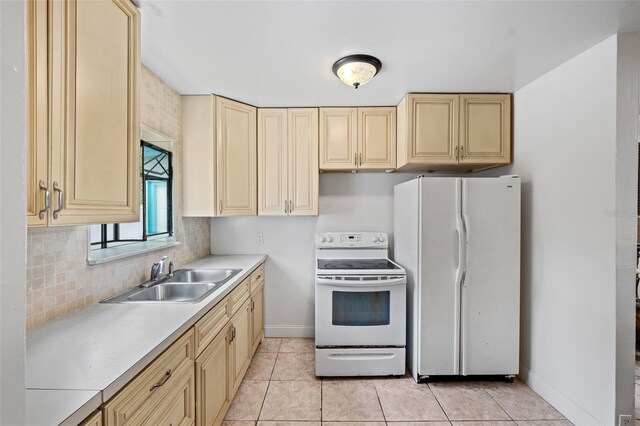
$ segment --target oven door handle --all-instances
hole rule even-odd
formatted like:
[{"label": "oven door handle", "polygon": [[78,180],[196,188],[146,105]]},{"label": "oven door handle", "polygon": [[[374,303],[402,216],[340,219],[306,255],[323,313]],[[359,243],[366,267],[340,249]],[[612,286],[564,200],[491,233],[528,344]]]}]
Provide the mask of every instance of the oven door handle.
[{"label": "oven door handle", "polygon": [[317,285],[347,288],[349,287],[354,288],[373,288],[406,285],[406,277],[397,278],[386,280],[369,281],[347,280],[337,280],[321,278],[316,278],[316,283]]}]

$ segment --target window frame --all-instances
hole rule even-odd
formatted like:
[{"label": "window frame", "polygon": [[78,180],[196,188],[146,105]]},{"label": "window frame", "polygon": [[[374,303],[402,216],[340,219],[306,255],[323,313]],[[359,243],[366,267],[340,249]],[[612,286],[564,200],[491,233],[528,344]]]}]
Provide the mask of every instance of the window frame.
[{"label": "window frame", "polygon": [[[98,224],[87,227],[87,265],[94,265],[179,245],[175,238],[174,196],[174,140],[144,126],[141,129],[140,142],[140,153],[139,157],[140,165],[140,185],[139,189],[141,194],[140,210],[142,237],[138,239],[120,239],[120,223],[106,224]],[[167,231],[147,235],[147,214],[146,203],[147,193],[146,184],[148,180],[167,181]],[[145,173],[144,150],[145,145],[168,155],[166,170],[163,166],[163,171],[167,172],[168,177],[149,176]],[[92,243],[92,231],[96,225],[100,227],[100,240]],[[111,239],[108,238],[108,226],[113,226],[113,235]]]}]

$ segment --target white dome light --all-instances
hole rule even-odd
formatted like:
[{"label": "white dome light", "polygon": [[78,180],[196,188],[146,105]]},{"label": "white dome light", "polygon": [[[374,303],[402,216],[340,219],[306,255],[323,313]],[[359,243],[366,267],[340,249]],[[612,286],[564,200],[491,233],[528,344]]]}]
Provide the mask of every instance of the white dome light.
[{"label": "white dome light", "polygon": [[369,55],[357,54],[359,55],[350,55],[342,58],[335,62],[332,68],[335,75],[347,85],[357,88],[369,82],[380,70],[382,66],[381,61],[374,57]]}]

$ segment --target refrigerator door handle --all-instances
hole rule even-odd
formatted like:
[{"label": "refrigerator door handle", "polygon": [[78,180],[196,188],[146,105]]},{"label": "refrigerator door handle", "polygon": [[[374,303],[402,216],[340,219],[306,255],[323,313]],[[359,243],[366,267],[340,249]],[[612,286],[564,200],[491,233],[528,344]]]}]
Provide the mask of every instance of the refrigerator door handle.
[{"label": "refrigerator door handle", "polygon": [[458,259],[456,271],[456,277],[455,279],[456,287],[459,287],[462,281],[461,280],[464,268],[465,268],[465,254],[466,238],[464,233],[464,229],[463,220],[461,216],[456,216],[456,229],[458,237]]},{"label": "refrigerator door handle", "polygon": [[469,261],[469,253],[468,249],[470,232],[469,231],[469,220],[468,216],[465,212],[462,216],[462,227],[464,234],[463,242],[464,242],[463,246],[464,256],[464,265],[462,269],[461,279],[460,283],[461,287],[467,287],[466,278]]}]

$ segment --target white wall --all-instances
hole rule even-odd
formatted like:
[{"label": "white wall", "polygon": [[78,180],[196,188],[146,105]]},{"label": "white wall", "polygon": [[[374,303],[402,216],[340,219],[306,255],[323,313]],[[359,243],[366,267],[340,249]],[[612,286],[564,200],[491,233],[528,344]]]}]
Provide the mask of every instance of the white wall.
[{"label": "white wall", "polygon": [[26,251],[25,178],[26,174],[25,147],[25,46],[24,42],[25,28],[24,1],[0,1],[0,425],[24,425],[25,405],[25,321],[26,277],[25,261]]},{"label": "white wall", "polygon": [[[357,173],[336,173],[320,175],[320,215],[316,217],[256,217],[216,218],[211,220],[211,249],[213,254],[262,253],[269,255],[265,273],[267,277],[265,292],[265,334],[273,336],[312,336],[314,320],[314,236],[316,232],[339,231],[378,231],[393,234],[393,186],[412,178],[416,174]],[[264,236],[264,244],[258,244],[257,235],[260,231]]]},{"label": "white wall", "polygon": [[[616,135],[618,39],[615,35],[574,58],[515,93],[514,98],[515,121],[514,126],[515,153],[513,172],[520,175],[523,181],[522,322],[522,372],[528,383],[576,424],[616,425],[616,399],[629,401],[634,389],[620,389],[616,397],[616,341],[633,339],[633,332],[617,330],[618,316],[625,317],[632,325],[631,309],[616,305],[616,277],[620,280],[629,308],[633,304],[634,278],[628,264],[634,252],[635,228],[616,218],[621,215],[635,216],[635,206],[627,202],[635,194],[636,137],[618,140]],[[618,247],[626,256],[626,265],[616,265],[616,224],[628,241]],[[629,160],[617,174],[617,154],[621,149]],[[621,371],[633,378],[633,364],[626,362]],[[628,403],[621,405],[624,414],[634,414]],[[620,205],[629,207],[629,211],[615,211]],[[634,95],[637,116],[637,80]],[[618,177],[630,182],[616,182]],[[633,352],[629,346],[628,359]]]}]

